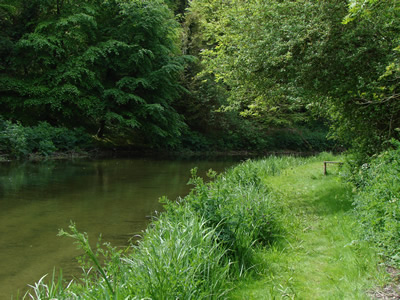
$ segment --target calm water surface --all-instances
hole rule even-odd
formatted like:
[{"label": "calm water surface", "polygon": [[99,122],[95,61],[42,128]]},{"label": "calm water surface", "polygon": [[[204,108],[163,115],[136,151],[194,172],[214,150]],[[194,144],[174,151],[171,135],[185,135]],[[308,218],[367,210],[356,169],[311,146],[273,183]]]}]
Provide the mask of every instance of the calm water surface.
[{"label": "calm water surface", "polygon": [[81,253],[69,238],[57,237],[58,229],[67,228],[71,219],[76,223],[78,230],[87,232],[91,241],[96,241],[101,232],[103,241],[110,242],[114,246],[127,246],[130,238],[145,228],[152,212],[163,209],[157,199],[164,194],[171,199],[186,195],[190,187],[186,184],[190,176],[190,169],[197,166],[201,175],[211,168],[219,172],[235,163],[234,161],[208,160],[121,159],[101,160],[55,161],[36,163],[11,164],[7,163],[0,164],[0,299],[9,299],[20,290],[20,295],[25,292],[28,284],[32,284],[46,273],[50,278],[54,267],[61,268],[66,279],[80,272],[75,258]]}]

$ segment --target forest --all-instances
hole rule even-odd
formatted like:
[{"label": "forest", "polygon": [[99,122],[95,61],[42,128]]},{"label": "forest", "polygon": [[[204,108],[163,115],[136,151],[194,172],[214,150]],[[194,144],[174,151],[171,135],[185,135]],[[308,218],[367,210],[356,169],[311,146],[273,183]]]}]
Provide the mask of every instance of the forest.
[{"label": "forest", "polygon": [[391,138],[399,138],[400,116],[399,88],[400,14],[398,1],[357,0],[311,1],[170,0],[166,1],[112,0],[1,0],[0,8],[0,153],[19,159],[33,153],[48,155],[54,152],[95,147],[126,147],[139,150],[156,149],[164,151],[184,149],[199,150],[244,150],[269,151],[278,149],[299,151],[350,150],[364,158],[389,147]]}]

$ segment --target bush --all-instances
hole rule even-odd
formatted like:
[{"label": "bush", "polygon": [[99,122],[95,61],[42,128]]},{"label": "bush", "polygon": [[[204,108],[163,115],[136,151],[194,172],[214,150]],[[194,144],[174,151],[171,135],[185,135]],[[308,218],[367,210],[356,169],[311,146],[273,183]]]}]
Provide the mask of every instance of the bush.
[{"label": "bush", "polygon": [[382,253],[390,260],[400,266],[400,166],[400,142],[393,140],[394,149],[388,150],[373,158],[370,163],[366,163],[360,168],[356,178],[359,192],[355,199],[354,206],[362,227],[365,238],[373,241],[382,249]]},{"label": "bush", "polygon": [[19,159],[27,156],[30,154],[35,153],[46,156],[50,155],[57,151],[67,151],[89,147],[91,137],[80,128],[76,129],[69,129],[62,127],[54,127],[46,122],[41,122],[36,126],[30,127],[26,127],[18,123],[14,123],[0,119],[0,151],[3,152],[13,158]]},{"label": "bush", "polygon": [[0,150],[5,153],[9,154],[12,157],[17,158],[21,158],[27,155],[32,151],[27,140],[27,136],[28,136],[26,128],[19,123],[14,124],[8,121],[2,122],[2,126],[0,134]]},{"label": "bush", "polygon": [[285,128],[283,129],[277,129],[273,130],[270,134],[271,144],[274,149],[281,149],[297,151],[324,151],[333,150],[335,146],[334,140],[327,139],[328,131],[323,128]]},{"label": "bush", "polygon": [[222,128],[221,130],[206,134],[202,134],[195,131],[188,131],[183,135],[182,142],[183,147],[193,150],[242,150],[264,152],[282,150],[287,150],[299,152],[304,152],[311,151],[315,152],[322,151],[329,151],[334,149],[336,145],[332,139],[328,139],[328,130],[323,128],[277,128],[268,130],[247,120],[242,120],[232,124],[227,128]]}]

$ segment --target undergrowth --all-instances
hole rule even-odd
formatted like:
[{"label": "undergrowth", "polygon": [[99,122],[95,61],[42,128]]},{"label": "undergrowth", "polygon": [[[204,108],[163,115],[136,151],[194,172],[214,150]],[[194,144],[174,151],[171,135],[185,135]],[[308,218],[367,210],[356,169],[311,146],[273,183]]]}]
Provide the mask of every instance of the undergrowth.
[{"label": "undergrowth", "polygon": [[400,265],[400,142],[392,140],[393,149],[385,151],[373,158],[371,162],[363,164],[355,177],[355,182],[359,193],[355,199],[355,211],[363,230],[362,237],[369,241],[373,241],[380,249],[382,254],[386,261],[399,267]]},{"label": "undergrowth", "polygon": [[44,156],[48,156],[57,151],[73,151],[83,149],[89,147],[91,143],[91,137],[81,128],[70,129],[63,127],[55,127],[46,122],[40,122],[38,125],[30,127],[4,120],[0,117],[0,155],[4,155],[13,158],[21,159],[25,158],[31,154],[38,154]]}]

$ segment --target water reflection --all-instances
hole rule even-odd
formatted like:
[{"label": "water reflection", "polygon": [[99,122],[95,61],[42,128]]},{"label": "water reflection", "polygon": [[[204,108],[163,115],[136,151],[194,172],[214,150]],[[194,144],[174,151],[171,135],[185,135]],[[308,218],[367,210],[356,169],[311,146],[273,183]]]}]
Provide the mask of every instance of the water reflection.
[{"label": "water reflection", "polygon": [[27,283],[32,283],[37,280],[44,274],[52,272],[54,266],[61,267],[66,275],[76,273],[75,257],[80,254],[69,239],[56,237],[59,228],[66,228],[71,220],[76,222],[78,229],[87,232],[93,242],[102,232],[103,240],[110,242],[115,246],[125,246],[130,237],[144,229],[148,221],[148,217],[156,210],[162,209],[158,201],[159,196],[165,195],[172,199],[186,194],[190,188],[186,185],[192,167],[199,166],[199,172],[204,174],[209,168],[220,171],[234,163],[233,161],[138,159],[109,159],[92,161],[51,161],[42,163],[0,164],[0,299],[9,299],[11,294],[15,294],[17,289],[24,290]]}]

